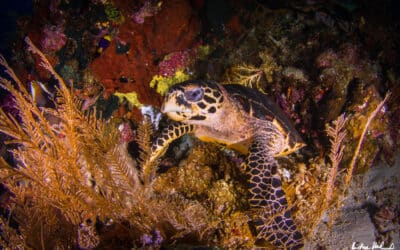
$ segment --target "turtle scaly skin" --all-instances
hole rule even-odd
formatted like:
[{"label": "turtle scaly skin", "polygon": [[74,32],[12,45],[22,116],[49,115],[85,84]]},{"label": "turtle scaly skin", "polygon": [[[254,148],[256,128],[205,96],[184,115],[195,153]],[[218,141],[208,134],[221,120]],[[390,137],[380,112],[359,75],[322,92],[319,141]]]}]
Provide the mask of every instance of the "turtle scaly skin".
[{"label": "turtle scaly skin", "polygon": [[251,207],[258,208],[264,208],[264,214],[258,219],[254,221],[258,240],[265,240],[271,242],[277,246],[283,246],[289,249],[299,249],[302,245],[302,235],[297,230],[287,203],[284,191],[282,189],[282,185],[280,177],[277,173],[277,163],[270,151],[271,148],[265,141],[257,139],[251,146],[247,162],[247,174],[249,177],[249,202]]},{"label": "turtle scaly skin", "polygon": [[263,212],[253,220],[257,235],[257,241],[267,241],[278,247],[283,247],[289,249],[300,249],[303,245],[303,239],[294,222],[282,187],[282,183],[277,171],[278,164],[275,157],[288,154],[295,151],[304,145],[299,135],[281,110],[266,96],[255,90],[238,85],[222,85],[208,81],[188,81],[171,87],[166,96],[161,111],[175,122],[165,128],[153,145],[152,150],[151,161],[161,156],[165,151],[169,143],[185,134],[193,134],[201,140],[223,144],[227,147],[248,155],[246,163],[246,172],[248,176],[249,192],[249,203],[251,207]]}]

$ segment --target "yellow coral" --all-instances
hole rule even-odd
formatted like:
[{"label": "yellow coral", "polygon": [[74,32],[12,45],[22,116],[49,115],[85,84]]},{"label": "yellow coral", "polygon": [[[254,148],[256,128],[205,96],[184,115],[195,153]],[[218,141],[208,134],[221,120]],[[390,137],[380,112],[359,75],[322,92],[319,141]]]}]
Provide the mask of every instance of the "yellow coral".
[{"label": "yellow coral", "polygon": [[121,102],[125,99],[124,98],[132,105],[140,108],[142,105],[139,100],[136,92],[120,93],[122,92],[116,92],[113,94],[119,98],[119,102]]},{"label": "yellow coral", "polygon": [[179,70],[175,72],[174,76],[169,77],[165,77],[160,75],[155,75],[151,81],[150,83],[150,87],[155,88],[157,92],[161,95],[165,95],[165,94],[171,86],[184,81],[189,80],[190,76],[187,74],[182,70]]}]

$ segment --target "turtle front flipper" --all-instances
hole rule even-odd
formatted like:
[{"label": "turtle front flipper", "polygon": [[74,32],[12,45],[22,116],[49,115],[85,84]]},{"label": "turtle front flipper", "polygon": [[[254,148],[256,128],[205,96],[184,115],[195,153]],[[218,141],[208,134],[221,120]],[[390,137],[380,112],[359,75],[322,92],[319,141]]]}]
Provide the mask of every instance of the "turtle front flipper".
[{"label": "turtle front flipper", "polygon": [[287,202],[280,177],[277,172],[277,163],[273,156],[273,151],[270,145],[264,140],[255,140],[251,146],[249,152],[246,171],[249,177],[249,202],[251,207],[259,209],[263,209],[262,215],[257,217],[253,222],[257,233],[257,241],[261,240],[265,240],[279,247],[283,247],[289,249],[300,249],[303,245],[302,234],[297,230],[289,208]]},{"label": "turtle front flipper", "polygon": [[167,149],[170,143],[186,134],[193,132],[194,128],[194,126],[189,124],[185,124],[176,122],[169,125],[167,126],[169,127],[164,128],[160,135],[157,137],[152,146],[152,152],[150,157],[150,161],[152,162],[163,155]]}]

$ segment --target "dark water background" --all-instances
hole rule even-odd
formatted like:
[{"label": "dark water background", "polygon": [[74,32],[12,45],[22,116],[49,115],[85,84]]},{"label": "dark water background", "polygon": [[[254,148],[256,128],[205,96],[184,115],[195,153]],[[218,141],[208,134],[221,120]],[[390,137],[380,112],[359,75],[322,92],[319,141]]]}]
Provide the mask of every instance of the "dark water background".
[{"label": "dark water background", "polygon": [[13,41],[16,37],[17,19],[22,16],[30,16],[33,11],[33,1],[25,0],[1,0],[0,3],[0,53],[7,58],[10,58],[12,54],[11,51]]}]

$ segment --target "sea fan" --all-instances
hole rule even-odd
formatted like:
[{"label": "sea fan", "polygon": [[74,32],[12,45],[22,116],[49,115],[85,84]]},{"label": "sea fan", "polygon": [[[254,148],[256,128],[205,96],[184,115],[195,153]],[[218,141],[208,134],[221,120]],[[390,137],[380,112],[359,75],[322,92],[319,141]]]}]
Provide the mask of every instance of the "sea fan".
[{"label": "sea fan", "polygon": [[328,178],[326,190],[326,203],[330,202],[332,198],[333,191],[335,187],[335,182],[338,171],[339,165],[343,157],[345,146],[343,145],[343,141],[346,136],[346,131],[344,130],[344,126],[347,120],[344,114],[342,114],[334,121],[332,126],[326,124],[326,133],[330,138],[331,148],[330,146],[329,158],[332,164],[330,172]]},{"label": "sea fan", "polygon": [[[7,143],[15,145],[11,151],[15,164],[9,163],[0,158],[0,178],[11,198],[1,205],[6,206],[9,220],[1,219],[0,243],[4,247],[15,248],[19,245],[23,248],[44,249],[50,246],[58,248],[81,248],[108,247],[113,244],[113,239],[118,239],[120,243],[130,247],[140,243],[140,237],[155,230],[173,237],[177,238],[200,231],[210,220],[207,209],[199,201],[188,199],[180,194],[163,191],[155,192],[152,186],[152,180],[156,177],[157,161],[149,162],[153,129],[151,123],[145,120],[138,130],[137,141],[141,150],[140,159],[133,159],[128,152],[126,143],[122,142],[118,128],[114,123],[103,120],[94,108],[91,112],[82,112],[82,102],[75,97],[41,52],[27,39],[29,50],[39,56],[42,60],[41,66],[48,70],[58,82],[55,108],[39,108],[27,90],[4,59],[0,56],[0,62],[11,80],[0,78],[0,86],[14,96],[18,117],[14,117],[0,109],[0,131],[10,138]],[[11,220],[19,227],[16,231],[10,224]],[[138,170],[140,162],[143,171]]]}]

